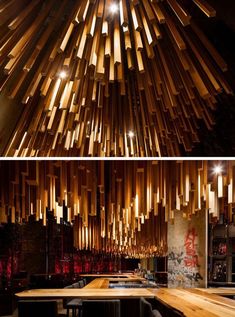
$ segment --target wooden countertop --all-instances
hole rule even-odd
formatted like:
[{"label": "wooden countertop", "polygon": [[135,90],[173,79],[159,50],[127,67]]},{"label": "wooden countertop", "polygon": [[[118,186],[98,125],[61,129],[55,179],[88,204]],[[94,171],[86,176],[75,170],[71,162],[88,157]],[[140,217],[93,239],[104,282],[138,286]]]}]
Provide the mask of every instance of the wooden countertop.
[{"label": "wooden countertop", "polygon": [[225,298],[219,295],[235,295],[235,288],[215,288],[175,289],[161,288],[157,289],[135,288],[116,288],[109,289],[109,282],[127,282],[142,281],[144,279],[135,275],[125,275],[125,278],[114,278],[113,274],[108,275],[104,274],[95,274],[91,275],[81,275],[84,276],[90,276],[97,277],[83,288],[81,289],[37,289],[24,291],[16,294],[19,299],[53,298],[78,297],[84,299],[93,299],[104,298],[108,299],[137,298],[143,297],[148,298],[155,298],[166,306],[171,307],[179,311],[186,317],[235,317],[235,301],[231,299]]},{"label": "wooden countertop", "polygon": [[106,278],[111,282],[133,282],[131,283],[138,281],[146,281],[146,279],[141,277],[128,277],[126,278]]},{"label": "wooden countertop", "polygon": [[197,290],[199,290],[205,293],[211,294],[215,294],[224,296],[228,295],[226,296],[232,295],[230,296],[235,296],[235,288],[230,287],[226,288],[222,288],[222,287],[220,288],[197,288]]},{"label": "wooden countertop", "polygon": [[95,288],[96,289],[108,289],[109,287],[109,279],[101,278],[97,278],[95,279],[86,285],[84,288],[89,289]]},{"label": "wooden countertop", "polygon": [[123,278],[121,277],[128,278],[133,278],[137,276],[132,273],[125,273],[109,274],[105,274],[101,273],[103,274],[81,274],[78,276],[85,277],[108,277],[112,278],[117,277]]},{"label": "wooden countertop", "polygon": [[235,302],[232,300],[212,293],[208,293],[201,289],[169,289],[165,288],[159,289],[118,289],[96,288],[84,288],[80,289],[38,289],[25,291],[15,294],[19,299],[50,298],[63,298],[70,297],[68,298],[78,297],[82,299],[95,299],[100,298],[113,299],[134,298],[138,298],[142,297],[147,298],[155,298],[165,305],[173,308],[179,311],[186,317],[235,317]]},{"label": "wooden countertop", "polygon": [[149,298],[154,298],[154,294],[152,294],[149,290],[145,289],[135,289],[131,288],[127,289],[111,289],[83,288],[81,289],[37,289],[24,291],[16,294],[18,298],[30,299],[37,298],[53,298],[78,297],[83,299],[88,298],[86,299],[103,298],[111,299],[118,298],[116,299],[127,298],[138,298],[142,297]]},{"label": "wooden countertop", "polygon": [[200,289],[171,289],[164,288],[160,289],[153,289],[149,290],[154,294],[156,299],[163,303],[165,305],[173,308],[183,313],[185,317],[235,317],[235,301],[216,295],[212,293],[210,294],[205,292]]},{"label": "wooden countertop", "polygon": [[105,278],[99,277],[101,278],[96,278],[84,287],[87,288],[109,288],[109,283],[116,282],[138,282],[143,281],[146,279],[139,277],[121,278]]}]

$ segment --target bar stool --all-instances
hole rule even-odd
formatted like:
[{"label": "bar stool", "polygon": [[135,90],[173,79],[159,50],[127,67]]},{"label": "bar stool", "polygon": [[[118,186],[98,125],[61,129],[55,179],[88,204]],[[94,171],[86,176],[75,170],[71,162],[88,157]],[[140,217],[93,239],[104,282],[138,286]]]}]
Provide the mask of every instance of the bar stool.
[{"label": "bar stool", "polygon": [[72,284],[72,288],[81,288],[80,283],[79,282],[81,281],[77,282]]},{"label": "bar stool", "polygon": [[79,280],[78,283],[80,288],[83,288],[85,285],[84,280]]},{"label": "bar stool", "polygon": [[66,305],[67,311],[67,317],[69,317],[69,312],[71,308],[72,311],[72,317],[81,317],[82,304],[83,304],[82,300],[78,298],[73,298],[75,299],[71,299],[69,302],[68,301]]},{"label": "bar stool", "polygon": [[[68,299],[64,299],[64,305],[67,310],[67,317],[69,317],[70,308],[72,311],[72,317],[81,316],[82,300],[78,298],[70,298]],[[80,283],[80,281],[77,282],[71,285],[66,287],[67,288],[82,288],[83,283]]]},{"label": "bar stool", "polygon": [[152,313],[152,317],[162,317],[162,314],[157,310],[153,310]]},{"label": "bar stool", "polygon": [[140,300],[140,317],[152,317],[152,306],[146,299],[142,298]]},{"label": "bar stool", "polygon": [[146,299],[142,298],[140,300],[140,317],[162,317],[161,313],[156,309],[154,309],[153,311],[152,306]]},{"label": "bar stool", "polygon": [[82,309],[82,317],[121,317],[121,315],[120,300],[83,300]]}]

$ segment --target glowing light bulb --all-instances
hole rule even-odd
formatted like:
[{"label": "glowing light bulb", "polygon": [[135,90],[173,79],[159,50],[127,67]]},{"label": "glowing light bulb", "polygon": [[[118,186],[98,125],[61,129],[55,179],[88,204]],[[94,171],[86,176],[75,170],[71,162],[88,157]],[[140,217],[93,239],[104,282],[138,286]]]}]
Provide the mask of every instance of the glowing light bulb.
[{"label": "glowing light bulb", "polygon": [[220,174],[222,171],[222,167],[218,165],[219,166],[215,166],[214,169],[214,173],[216,174]]},{"label": "glowing light bulb", "polygon": [[119,9],[118,5],[116,3],[112,3],[110,7],[110,12],[113,14],[117,13]]},{"label": "glowing light bulb", "polygon": [[133,131],[129,131],[128,136],[131,138],[135,137],[134,136],[134,132]]},{"label": "glowing light bulb", "polygon": [[63,79],[67,77],[67,73],[65,71],[61,71],[59,75],[60,78]]}]

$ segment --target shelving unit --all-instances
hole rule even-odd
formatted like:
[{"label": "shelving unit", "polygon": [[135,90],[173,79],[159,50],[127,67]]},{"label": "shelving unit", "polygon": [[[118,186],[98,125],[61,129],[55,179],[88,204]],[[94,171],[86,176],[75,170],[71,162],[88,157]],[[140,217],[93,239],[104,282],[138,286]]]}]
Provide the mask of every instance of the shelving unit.
[{"label": "shelving unit", "polygon": [[235,225],[231,224],[230,225],[222,224],[217,224],[215,225],[210,225],[209,230],[209,239],[208,262],[208,285],[219,283],[217,284],[226,283],[235,283]]},{"label": "shelving unit", "polygon": [[231,248],[231,258],[232,256],[231,265],[231,269],[232,273],[230,274],[232,274],[231,278],[233,283],[235,283],[235,232],[231,233],[233,234],[231,238],[230,237],[231,243],[230,242]]}]

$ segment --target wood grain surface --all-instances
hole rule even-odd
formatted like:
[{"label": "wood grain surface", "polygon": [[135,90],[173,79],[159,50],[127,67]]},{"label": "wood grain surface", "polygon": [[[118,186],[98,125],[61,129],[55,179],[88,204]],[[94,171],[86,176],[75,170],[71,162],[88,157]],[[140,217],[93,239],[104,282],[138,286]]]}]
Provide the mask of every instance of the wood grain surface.
[{"label": "wood grain surface", "polygon": [[225,317],[230,317],[235,316],[235,302],[231,299],[224,298],[221,296],[214,295],[212,291],[216,292],[216,289],[211,290],[212,294],[209,294],[198,289],[159,289],[150,291],[155,295],[155,298],[167,306],[171,307],[178,310],[183,313],[187,317],[214,317],[218,316]]},{"label": "wood grain surface", "polygon": [[[104,275],[90,274],[84,274],[83,277],[100,276],[91,282],[81,289],[37,289],[24,291],[16,294],[19,299],[53,298],[78,297],[84,299],[101,299],[108,298],[106,299],[138,298],[142,297],[147,298],[154,298],[170,308],[180,311],[185,317],[231,317],[235,316],[235,301],[231,299],[222,297],[221,295],[235,295],[235,288],[211,288],[207,289],[201,288],[181,289],[165,288],[153,289],[137,288],[109,289],[109,282],[116,281],[121,281],[125,282],[132,281],[141,281],[144,279],[131,275],[127,276],[124,278],[113,278],[117,275],[108,274]],[[118,275],[119,277],[124,275]]]},{"label": "wood grain surface", "polygon": [[21,100],[24,105],[24,111],[18,120],[11,139],[2,155],[23,157],[30,156],[95,156],[130,156],[181,156],[182,148],[186,151],[191,151],[195,143],[199,142],[199,121],[209,130],[213,129],[216,104],[221,97],[225,101],[233,92],[224,73],[227,69],[227,63],[200,29],[194,16],[198,9],[205,15],[204,19],[215,16],[216,12],[205,0],[184,1],[176,0],[161,1],[145,0],[132,1],[124,0],[117,1],[117,11],[113,14],[110,6],[112,1],[96,0],[75,1],[71,0],[0,1],[0,89],[12,99]]},{"label": "wood grain surface", "polygon": [[138,298],[143,297],[148,298],[152,298],[155,296],[149,290],[145,289],[105,289],[99,288],[101,289],[95,288],[83,288],[81,289],[37,289],[24,291],[16,294],[18,298],[30,299],[43,298],[53,298],[78,297],[83,299],[88,298],[86,299],[99,298],[111,298],[109,299],[116,298],[120,299],[123,298]]}]

